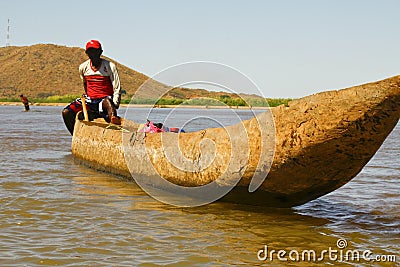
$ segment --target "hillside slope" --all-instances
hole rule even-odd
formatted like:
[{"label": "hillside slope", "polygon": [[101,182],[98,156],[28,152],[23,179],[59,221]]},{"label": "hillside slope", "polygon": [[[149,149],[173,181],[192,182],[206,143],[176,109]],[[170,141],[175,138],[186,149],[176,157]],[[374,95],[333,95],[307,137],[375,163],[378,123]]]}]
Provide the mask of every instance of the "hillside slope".
[{"label": "hillside slope", "polygon": [[[69,47],[50,44],[38,44],[38,45],[18,47],[4,47],[0,48],[0,97],[14,97],[19,94],[23,93],[32,97],[44,97],[52,95],[81,94],[83,90],[83,86],[78,73],[78,66],[87,59],[84,49],[75,47]],[[149,78],[145,75],[135,71],[112,60],[117,65],[122,83],[123,89],[132,94],[142,83]]]},{"label": "hillside slope", "polygon": [[[15,47],[17,46],[5,47],[0,47],[0,98],[16,98],[21,93],[31,98],[44,98],[55,95],[61,96],[68,95],[79,95],[83,93],[83,86],[78,71],[78,66],[87,59],[84,48],[69,47],[51,44],[36,44],[38,45]],[[240,97],[247,99],[264,99],[259,96],[242,94],[238,95],[224,92],[217,92],[200,89],[176,88],[164,94],[159,92],[166,92],[167,86],[151,79],[146,85],[145,90],[140,90],[140,94],[139,98],[150,99],[157,98],[163,94],[163,98],[185,99],[202,98],[211,98],[216,99],[229,96],[231,98],[236,99]],[[143,83],[149,80],[149,77],[141,73],[131,69],[109,58],[105,57],[116,64],[118,69],[121,81],[121,86],[127,93],[122,97],[129,100],[132,96]]]}]

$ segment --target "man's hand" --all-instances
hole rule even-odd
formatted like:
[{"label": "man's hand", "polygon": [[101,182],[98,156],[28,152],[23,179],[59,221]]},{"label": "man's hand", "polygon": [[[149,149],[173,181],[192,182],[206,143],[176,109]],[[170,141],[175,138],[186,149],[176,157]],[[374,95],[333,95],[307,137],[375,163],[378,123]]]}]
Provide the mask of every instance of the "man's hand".
[{"label": "man's hand", "polygon": [[113,98],[112,100],[115,107],[117,109],[119,108],[121,97],[122,96],[118,94],[118,95],[114,94],[113,97]]}]

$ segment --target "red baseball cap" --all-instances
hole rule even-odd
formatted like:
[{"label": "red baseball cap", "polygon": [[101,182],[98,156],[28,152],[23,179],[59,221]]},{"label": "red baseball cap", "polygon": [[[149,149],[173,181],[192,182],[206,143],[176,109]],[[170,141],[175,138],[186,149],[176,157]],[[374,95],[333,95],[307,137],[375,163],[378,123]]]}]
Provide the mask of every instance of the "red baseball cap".
[{"label": "red baseball cap", "polygon": [[102,48],[100,42],[97,40],[89,40],[91,41],[87,42],[86,46],[86,50],[88,50],[90,48],[100,49]]}]

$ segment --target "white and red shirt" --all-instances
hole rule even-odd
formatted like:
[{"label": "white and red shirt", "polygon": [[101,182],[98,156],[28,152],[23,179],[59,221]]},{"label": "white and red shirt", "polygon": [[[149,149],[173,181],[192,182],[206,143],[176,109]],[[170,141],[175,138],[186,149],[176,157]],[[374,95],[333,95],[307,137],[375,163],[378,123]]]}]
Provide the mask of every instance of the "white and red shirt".
[{"label": "white and red shirt", "polygon": [[86,91],[87,95],[92,99],[105,98],[103,97],[112,96],[114,104],[119,105],[120,99],[120,81],[116,66],[113,62],[103,59],[100,68],[96,70],[92,65],[90,58],[79,66],[79,71],[81,79],[87,84]]}]

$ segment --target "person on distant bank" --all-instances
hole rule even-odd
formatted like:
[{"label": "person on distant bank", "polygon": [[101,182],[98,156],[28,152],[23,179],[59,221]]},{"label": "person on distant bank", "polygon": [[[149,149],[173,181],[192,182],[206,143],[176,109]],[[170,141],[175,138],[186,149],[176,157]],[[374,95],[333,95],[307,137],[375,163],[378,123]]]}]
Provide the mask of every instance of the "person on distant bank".
[{"label": "person on distant bank", "polygon": [[29,105],[29,101],[27,97],[26,97],[22,94],[20,95],[21,101],[24,105],[25,109],[25,111],[29,111],[30,109]]},{"label": "person on distant bank", "polygon": [[[100,42],[97,40],[92,40],[86,43],[86,54],[89,58],[88,60],[82,63],[79,67],[80,76],[83,81],[84,90],[87,96],[85,96],[90,121],[95,118],[102,117],[108,122],[113,124],[120,125],[122,120],[117,115],[117,109],[119,108],[121,96],[120,81],[117,69],[114,63],[100,57],[103,51]],[[80,97],[63,109],[62,114],[65,124],[72,136],[73,134],[76,114],[83,109],[81,99]]]}]

